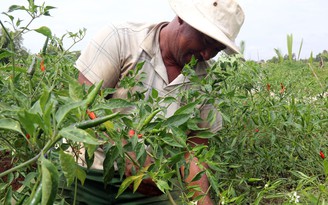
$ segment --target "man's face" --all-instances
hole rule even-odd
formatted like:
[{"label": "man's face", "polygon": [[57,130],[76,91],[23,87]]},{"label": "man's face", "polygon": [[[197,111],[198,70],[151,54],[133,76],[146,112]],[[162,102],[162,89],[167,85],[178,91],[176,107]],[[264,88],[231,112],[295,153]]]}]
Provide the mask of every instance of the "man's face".
[{"label": "man's face", "polygon": [[200,32],[189,25],[184,21],[180,26],[179,36],[178,34],[176,49],[175,53],[180,66],[184,66],[187,63],[189,63],[193,55],[198,61],[205,61],[210,59],[216,56],[218,52],[219,52],[226,48],[226,46],[222,44],[210,37]]}]

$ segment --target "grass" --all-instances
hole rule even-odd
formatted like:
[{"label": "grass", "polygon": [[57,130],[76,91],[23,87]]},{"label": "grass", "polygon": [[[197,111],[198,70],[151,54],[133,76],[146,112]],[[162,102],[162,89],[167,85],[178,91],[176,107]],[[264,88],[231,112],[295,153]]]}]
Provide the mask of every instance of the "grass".
[{"label": "grass", "polygon": [[[323,68],[319,68],[319,65],[315,64],[313,66],[316,77],[310,68],[309,64],[299,61],[288,62],[286,60],[285,62],[277,64],[272,63],[264,64],[263,67],[263,71],[267,73],[267,79],[270,84],[275,86],[279,88],[280,87],[280,83],[284,83],[288,89],[292,90],[295,93],[299,93],[300,96],[311,96],[322,93],[324,91],[321,85],[327,82],[328,76],[328,71],[327,67]],[[316,78],[317,75],[319,79]]]},{"label": "grass", "polygon": [[235,92],[231,99],[224,99],[230,105],[222,108],[223,113],[228,116],[228,120],[212,145],[217,148],[216,160],[221,165],[216,175],[220,185],[221,193],[219,201],[234,204],[294,204],[298,201],[303,204],[323,204],[328,198],[328,193],[326,188],[327,166],[327,160],[320,157],[319,151],[328,152],[328,129],[328,105],[327,97],[321,99],[318,95],[328,91],[319,85],[328,85],[328,69],[312,65],[319,79],[314,76],[307,63],[298,61],[275,63],[258,64],[253,62],[246,62],[242,69],[236,72],[223,93]]}]

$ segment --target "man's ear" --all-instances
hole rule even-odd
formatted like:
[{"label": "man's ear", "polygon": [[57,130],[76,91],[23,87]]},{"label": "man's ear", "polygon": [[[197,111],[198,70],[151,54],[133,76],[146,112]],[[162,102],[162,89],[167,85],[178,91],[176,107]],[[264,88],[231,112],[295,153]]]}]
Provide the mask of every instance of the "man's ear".
[{"label": "man's ear", "polygon": [[178,15],[178,21],[180,25],[184,22]]}]

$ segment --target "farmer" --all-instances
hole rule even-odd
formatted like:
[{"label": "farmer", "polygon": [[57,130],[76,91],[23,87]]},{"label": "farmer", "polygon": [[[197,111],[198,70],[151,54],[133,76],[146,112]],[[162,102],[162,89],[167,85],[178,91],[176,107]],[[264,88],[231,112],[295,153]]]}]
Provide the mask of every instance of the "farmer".
[{"label": "farmer", "polygon": [[[117,88],[117,92],[112,97],[117,98],[125,98],[124,92],[118,87],[118,83],[128,71],[135,68],[138,63],[144,62],[141,72],[146,72],[146,77],[143,83],[148,90],[155,89],[163,96],[172,92],[177,87],[184,83],[185,79],[181,72],[185,64],[189,63],[193,56],[198,60],[195,69],[196,73],[201,77],[209,66],[208,60],[216,56],[221,50],[228,54],[240,52],[234,41],[244,21],[244,13],[235,0],[169,0],[170,5],[176,14],[172,21],[155,24],[125,23],[125,24],[108,26],[102,29],[82,52],[76,63],[76,67],[79,71],[78,81],[82,84],[91,85],[102,80],[104,81],[103,87]],[[115,199],[116,193],[113,189],[105,190],[102,183],[103,155],[102,149],[95,152],[95,160],[84,186],[81,186],[78,195],[78,200],[90,204],[170,204],[165,195],[157,196],[158,192],[152,183],[144,183],[140,184],[140,190],[149,190],[146,192],[123,195]],[[222,118],[217,111],[217,121],[212,125],[204,121],[202,125],[214,132],[218,131],[222,126]],[[210,185],[205,174],[201,179],[193,183],[200,186],[202,193],[195,193],[194,197],[207,191]],[[190,167],[190,173],[187,179],[188,183],[196,174],[202,170],[196,165],[198,159],[194,158]],[[213,108],[209,106],[204,106],[200,109],[202,118],[206,119],[206,114]],[[211,197],[207,195],[197,204],[213,204]],[[178,104],[169,107],[168,115],[172,114],[179,108]],[[129,176],[131,166],[127,166],[125,175]],[[196,139],[195,143],[207,143],[203,140]]]}]

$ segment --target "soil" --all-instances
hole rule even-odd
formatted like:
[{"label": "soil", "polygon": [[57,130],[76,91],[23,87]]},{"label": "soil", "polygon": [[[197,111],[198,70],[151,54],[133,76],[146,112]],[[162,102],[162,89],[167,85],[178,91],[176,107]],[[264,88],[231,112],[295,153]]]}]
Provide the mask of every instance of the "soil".
[{"label": "soil", "polygon": [[[0,151],[0,173],[1,173],[11,168],[12,168],[12,159],[9,151]],[[21,181],[25,180],[24,179],[22,176],[18,176],[20,177],[14,179],[11,184],[13,190],[17,190],[22,186]],[[8,176],[3,176],[0,181],[2,181],[7,182],[8,178]]]}]

